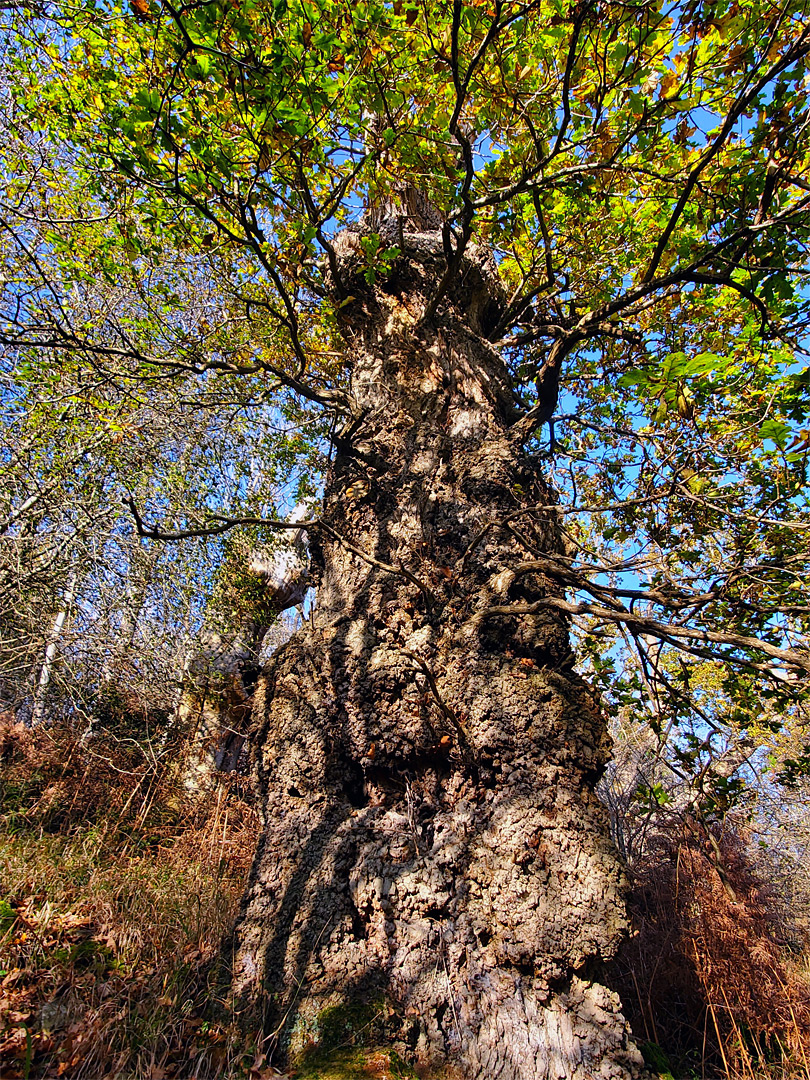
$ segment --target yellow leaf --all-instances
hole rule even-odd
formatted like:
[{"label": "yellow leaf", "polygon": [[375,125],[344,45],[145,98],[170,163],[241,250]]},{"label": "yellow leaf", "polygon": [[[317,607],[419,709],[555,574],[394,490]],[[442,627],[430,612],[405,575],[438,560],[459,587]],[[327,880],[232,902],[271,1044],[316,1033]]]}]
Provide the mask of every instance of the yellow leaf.
[{"label": "yellow leaf", "polygon": [[665,74],[661,80],[659,87],[659,93],[660,97],[665,98],[671,96],[678,86],[679,80],[676,72],[670,71]]}]

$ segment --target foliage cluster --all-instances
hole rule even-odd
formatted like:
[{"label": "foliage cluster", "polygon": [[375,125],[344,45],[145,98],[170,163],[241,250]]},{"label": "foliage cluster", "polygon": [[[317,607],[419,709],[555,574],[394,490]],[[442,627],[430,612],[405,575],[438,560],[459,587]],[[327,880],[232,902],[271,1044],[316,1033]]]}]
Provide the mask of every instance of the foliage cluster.
[{"label": "foliage cluster", "polygon": [[[147,619],[194,635],[223,557],[220,536],[231,526],[261,528],[323,482],[330,446],[363,424],[351,391],[351,354],[341,336],[353,303],[341,279],[335,236],[367,212],[358,250],[369,274],[386,274],[396,252],[367,222],[415,186],[437,214],[447,266],[420,321],[430,321],[469,250],[491,249],[504,294],[490,337],[508,357],[515,384],[516,427],[562,494],[574,557],[545,565],[567,587],[579,654],[613,707],[646,712],[672,765],[708,777],[704,764],[738,736],[761,745],[785,730],[796,745],[778,763],[788,780],[808,767],[804,689],[809,670],[803,585],[810,570],[806,489],[807,426],[808,65],[810,24],[805,0],[564,5],[556,0],[345,4],[332,0],[123,6],[89,1],[10,8],[0,38],[4,57],[3,402],[9,432],[4,498],[12,620],[5,632],[15,690],[34,683],[48,624],[79,564],[77,641],[100,616],[121,627],[121,593],[141,591],[132,562],[155,560],[155,579],[187,594],[146,603]],[[124,494],[150,523],[188,540],[180,552],[144,555],[118,502]]]}]

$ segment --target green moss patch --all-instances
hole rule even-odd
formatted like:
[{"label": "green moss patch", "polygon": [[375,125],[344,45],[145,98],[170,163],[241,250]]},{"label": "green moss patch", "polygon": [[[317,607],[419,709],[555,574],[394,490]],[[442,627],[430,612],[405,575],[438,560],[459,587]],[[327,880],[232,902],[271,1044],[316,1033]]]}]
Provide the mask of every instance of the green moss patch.
[{"label": "green moss patch", "polygon": [[369,1080],[373,1078],[380,1080],[410,1080],[418,1075],[393,1049],[355,1048],[345,1048],[328,1051],[321,1051],[307,1057],[292,1073],[296,1080]]}]

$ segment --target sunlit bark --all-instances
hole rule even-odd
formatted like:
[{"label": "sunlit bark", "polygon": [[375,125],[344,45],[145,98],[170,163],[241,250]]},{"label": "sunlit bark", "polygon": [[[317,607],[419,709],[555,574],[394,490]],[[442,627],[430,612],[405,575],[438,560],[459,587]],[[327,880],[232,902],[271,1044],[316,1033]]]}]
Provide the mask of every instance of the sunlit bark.
[{"label": "sunlit bark", "polygon": [[[549,611],[509,617],[483,615],[493,605],[555,593],[557,586],[538,572],[510,585],[509,565],[538,553],[564,551],[552,493],[512,432],[512,395],[505,363],[484,335],[499,297],[484,259],[473,251],[450,295],[423,326],[418,320],[443,261],[437,233],[408,234],[406,255],[377,287],[351,280],[352,301],[342,311],[359,426],[334,461],[326,491],[322,530],[312,549],[319,585],[317,618],[276,653],[259,682],[253,734],[255,776],[261,796],[264,827],[237,935],[235,996],[247,1013],[260,1013],[282,1061],[319,1042],[323,1011],[358,1000],[386,1002],[393,1036],[415,1060],[454,1063],[465,1078],[517,1080],[638,1076],[642,1065],[614,996],[600,982],[600,964],[612,956],[626,929],[620,868],[608,839],[606,814],[593,793],[608,753],[605,726],[592,692],[574,671],[564,616]],[[350,279],[353,241],[349,236],[341,247],[344,273]]]}]

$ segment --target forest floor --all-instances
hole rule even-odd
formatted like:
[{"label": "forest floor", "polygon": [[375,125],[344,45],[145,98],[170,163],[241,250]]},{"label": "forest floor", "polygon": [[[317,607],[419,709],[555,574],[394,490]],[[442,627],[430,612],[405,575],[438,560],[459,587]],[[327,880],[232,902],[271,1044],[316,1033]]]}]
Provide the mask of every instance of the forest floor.
[{"label": "forest floor", "polygon": [[[258,836],[258,819],[244,778],[231,774],[205,795],[186,793],[164,745],[159,752],[141,736],[83,743],[68,731],[31,731],[0,721],[0,1076],[5,1080],[130,1078],[152,1080],[192,1077],[225,1080],[279,1080],[266,1041],[245,1032],[229,1009],[227,940],[235,920]],[[808,957],[795,951],[792,960],[754,917],[759,909],[747,901],[745,873],[728,862],[740,894],[730,908],[704,857],[695,847],[680,850],[677,862],[681,909],[661,887],[666,875],[655,874],[655,888],[640,880],[632,898],[639,932],[630,943],[617,978],[652,1070],[664,1080],[810,1080],[810,1001]],[[290,1074],[300,1080],[400,1080],[418,1075],[388,1046],[363,1045],[364,1034],[348,1025],[330,1050],[314,1052]],[[729,1010],[714,1009],[710,993],[734,1002],[742,996],[734,977],[746,979],[749,1015],[768,1013],[759,1027]],[[692,1042],[684,1043],[682,1018],[668,1024],[667,1017],[691,1009]],[[674,970],[686,971],[674,998],[661,995],[661,980],[671,988]],[[685,968],[678,949],[705,953],[704,963]],[[697,905],[703,913],[700,933],[687,924]],[[724,972],[728,992],[711,984],[711,973]],[[746,973],[746,956],[757,954],[759,962]]]},{"label": "forest floor", "polygon": [[204,1058],[206,1067],[226,1064],[233,1041],[226,1014],[211,1023],[210,1004],[220,991],[217,984],[221,942],[233,924],[255,843],[257,816],[236,788],[220,787],[213,796],[190,804],[166,775],[107,747],[92,747],[92,757],[55,732],[34,744],[25,732],[16,732],[15,759],[4,775],[0,863],[3,867],[0,907],[0,1071],[3,1077],[63,1076],[68,1077],[138,1076],[158,1080],[174,1075],[179,1059]]},{"label": "forest floor", "polygon": [[[229,1010],[227,995],[227,949],[222,948],[234,923],[257,841],[258,821],[244,778],[231,775],[207,794],[190,796],[174,774],[133,742],[95,740],[84,747],[69,732],[41,731],[35,738],[25,728],[0,724],[0,867],[0,1075],[4,1080],[132,1078],[136,1080],[169,1080],[178,1076],[238,1080],[268,1080],[285,1076],[270,1065],[260,1037],[244,1033]],[[294,1072],[302,1080],[396,1080],[417,1075],[390,1048],[355,1046],[351,1036],[329,1054],[314,1054]]]}]

